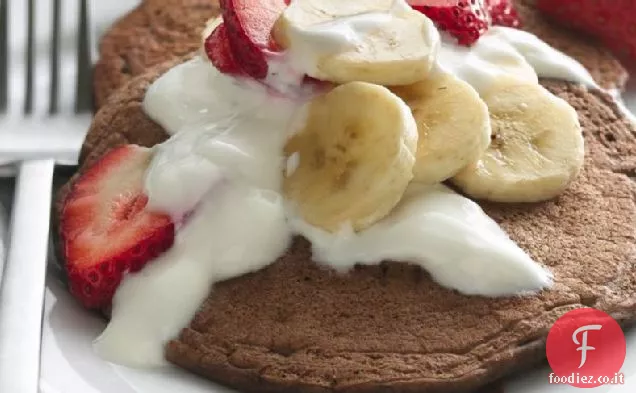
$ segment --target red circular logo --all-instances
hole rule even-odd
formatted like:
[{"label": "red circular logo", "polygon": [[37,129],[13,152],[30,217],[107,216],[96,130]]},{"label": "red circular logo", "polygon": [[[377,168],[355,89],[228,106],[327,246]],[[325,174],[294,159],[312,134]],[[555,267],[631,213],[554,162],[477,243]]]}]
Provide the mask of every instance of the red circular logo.
[{"label": "red circular logo", "polygon": [[566,383],[574,387],[591,388],[610,383],[616,378],[626,358],[626,343],[624,334],[621,328],[613,318],[602,311],[591,308],[583,308],[568,312],[558,319],[548,333],[546,345],[546,355],[553,372],[551,379],[559,378],[558,383]]}]

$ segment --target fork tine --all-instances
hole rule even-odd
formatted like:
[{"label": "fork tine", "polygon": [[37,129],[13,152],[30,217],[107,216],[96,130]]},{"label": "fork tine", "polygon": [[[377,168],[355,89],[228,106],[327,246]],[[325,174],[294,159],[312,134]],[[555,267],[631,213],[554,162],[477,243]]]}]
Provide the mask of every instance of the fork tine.
[{"label": "fork tine", "polygon": [[7,30],[8,52],[12,55],[8,56],[8,91],[7,96],[11,98],[7,104],[9,115],[20,118],[25,107],[26,69],[25,67],[27,42],[27,35],[28,27],[26,23],[28,12],[28,3],[23,0],[5,0],[6,4],[7,18],[6,28]]},{"label": "fork tine", "polygon": [[25,86],[24,111],[25,114],[29,114],[32,112],[33,102],[34,66],[34,59],[35,23],[35,7],[34,0],[28,0],[27,4],[27,24],[26,22],[27,29],[26,56],[26,82]]},{"label": "fork tine", "polygon": [[54,69],[52,64],[51,51],[56,34],[51,34],[51,28],[53,25],[53,13],[51,8],[52,0],[29,0],[29,14],[32,25],[29,31],[29,36],[30,56],[33,62],[27,75],[27,82],[31,87],[27,92],[27,97],[26,104],[30,106],[31,111],[26,113],[32,113],[38,115],[38,117],[44,117],[48,111],[50,106],[50,83]]},{"label": "fork tine", "polygon": [[80,18],[77,16],[81,14],[80,0],[68,0],[62,1],[61,22],[59,33],[60,37],[60,52],[64,54],[60,59],[60,81],[69,81],[66,83],[60,83],[58,93],[58,111],[61,113],[73,113],[75,108],[76,87],[79,74],[78,69],[78,46],[77,35],[79,34]]},{"label": "fork tine", "polygon": [[91,43],[92,35],[90,29],[90,24],[87,0],[81,0],[79,18],[79,29],[77,46],[78,48],[78,58],[77,65],[78,71],[76,89],[76,96],[75,109],[76,113],[88,112],[92,110],[91,73],[92,68],[91,49]]},{"label": "fork tine", "polygon": [[58,112],[59,75],[60,47],[61,15],[61,0],[53,0],[53,24],[51,34],[51,51],[50,55],[51,59],[51,74],[49,102],[49,114],[53,115]]},{"label": "fork tine", "polygon": [[0,113],[6,112],[7,107],[8,89],[8,79],[7,75],[8,71],[8,35],[7,0],[0,0]]}]

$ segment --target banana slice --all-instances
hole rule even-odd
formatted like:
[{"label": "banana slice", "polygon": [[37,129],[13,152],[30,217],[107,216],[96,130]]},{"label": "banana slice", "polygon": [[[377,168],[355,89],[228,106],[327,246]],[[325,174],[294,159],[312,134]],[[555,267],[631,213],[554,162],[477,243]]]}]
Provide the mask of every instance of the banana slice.
[{"label": "banana slice", "polygon": [[440,36],[432,21],[422,14],[414,10],[403,0],[294,0],[278,19],[272,33],[277,43],[286,49],[301,72],[318,79],[339,83],[362,81],[384,85],[405,85],[424,79],[431,69],[440,46]]},{"label": "banana slice", "polygon": [[323,95],[317,97],[304,107],[305,119],[302,129],[288,140],[285,149],[289,169],[285,175],[283,186],[286,197],[293,202],[302,218],[310,224],[332,232],[337,231],[349,222],[356,232],[368,227],[388,214],[399,201],[412,178],[418,137],[416,124],[408,108],[401,99],[384,87],[363,82],[351,82],[340,86]]},{"label": "banana slice", "polygon": [[478,94],[470,85],[451,74],[436,72],[427,79],[408,86],[395,87],[391,90],[404,100],[411,109],[418,127],[419,138],[414,173],[414,180],[421,183],[432,184],[441,182],[452,177],[468,164],[479,159],[490,143],[491,130],[488,109]]},{"label": "banana slice", "polygon": [[492,140],[489,148],[479,160],[469,165],[453,178],[453,182],[467,194],[476,198],[500,202],[537,202],[552,198],[561,193],[576,176],[582,167],[584,158],[584,142],[581,128],[576,111],[565,101],[555,96],[540,85],[514,80],[506,80],[481,95],[489,108],[492,128]]}]

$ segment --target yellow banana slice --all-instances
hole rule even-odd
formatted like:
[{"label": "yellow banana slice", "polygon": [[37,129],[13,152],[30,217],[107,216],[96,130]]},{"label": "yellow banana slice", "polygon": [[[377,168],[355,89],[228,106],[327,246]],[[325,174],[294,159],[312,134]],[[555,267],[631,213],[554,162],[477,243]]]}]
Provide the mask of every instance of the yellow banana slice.
[{"label": "yellow banana slice", "polygon": [[432,21],[422,14],[414,10],[403,0],[294,0],[278,19],[273,29],[273,36],[278,43],[287,50],[299,70],[314,78],[339,83],[362,81],[384,85],[399,85],[410,84],[425,78],[431,69],[440,46],[440,36]]},{"label": "yellow banana slice", "polygon": [[400,200],[413,176],[418,134],[417,127],[408,107],[401,99],[384,87],[363,82],[351,82],[339,86],[327,93],[314,99],[304,108],[305,118],[302,128],[289,139],[285,149],[289,169],[285,175],[283,185],[285,195],[295,206],[301,217],[310,224],[332,232],[337,231],[349,223],[356,232],[368,227],[388,214]]},{"label": "yellow banana slice", "polygon": [[550,199],[561,193],[577,175],[583,165],[584,157],[584,142],[581,128],[576,111],[564,100],[555,96],[540,85],[516,80],[504,80],[493,88],[481,94],[490,111],[492,131],[492,140],[490,146],[481,158],[465,168],[453,178],[453,182],[467,194],[475,198],[501,202],[536,202]]},{"label": "yellow banana slice", "polygon": [[439,183],[453,176],[468,164],[477,160],[483,153],[490,143],[491,128],[487,106],[471,86],[453,75],[442,72],[436,72],[427,79],[408,86],[395,87],[391,90],[404,100],[411,109],[418,127],[419,135],[416,162],[414,169],[414,181],[429,184]]}]

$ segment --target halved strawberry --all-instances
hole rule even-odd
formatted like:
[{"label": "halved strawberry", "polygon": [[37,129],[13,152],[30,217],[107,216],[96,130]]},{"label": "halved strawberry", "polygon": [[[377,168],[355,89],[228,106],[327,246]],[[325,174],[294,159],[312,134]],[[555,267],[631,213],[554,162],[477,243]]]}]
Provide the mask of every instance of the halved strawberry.
[{"label": "halved strawberry", "polygon": [[204,45],[205,50],[208,57],[214,66],[222,73],[236,75],[244,75],[244,73],[231,50],[227,33],[227,29],[224,23],[221,23],[215,28],[210,36],[205,40]]},{"label": "halved strawberry", "polygon": [[546,15],[555,21],[565,26],[591,35],[600,39],[616,55],[622,59],[628,67],[633,67],[636,62],[636,0],[561,0],[557,1],[551,0],[537,0],[536,7]]},{"label": "halved strawberry", "polygon": [[436,7],[449,6],[454,6],[458,4],[461,0],[407,0],[408,1],[406,2],[412,6],[432,6]]},{"label": "halved strawberry", "polygon": [[220,0],[221,7],[231,50],[243,70],[249,75],[260,80],[267,76],[268,68],[265,53],[276,50],[270,37],[274,24],[287,5],[285,0]]},{"label": "halved strawberry", "polygon": [[151,150],[134,145],[125,145],[112,150],[93,166],[81,175],[66,198],[60,219],[60,233],[71,293],[87,308],[107,308],[125,272],[135,272],[141,270],[147,263],[172,246],[175,232],[174,224],[167,215],[150,212],[144,209],[149,199],[143,192],[143,179],[151,158]]},{"label": "halved strawberry", "polygon": [[478,40],[480,36],[486,32],[489,26],[489,18],[484,0],[461,0],[457,1],[427,0],[408,0],[409,4],[415,9],[421,12],[430,18],[436,24],[439,29],[446,31],[458,39],[458,44],[469,46]]},{"label": "halved strawberry", "polygon": [[446,31],[458,39],[458,44],[469,46],[475,42],[486,32],[490,25],[499,25],[511,27],[520,27],[520,22],[518,16],[510,0],[406,0],[413,8],[423,13],[436,23],[439,29]]}]

